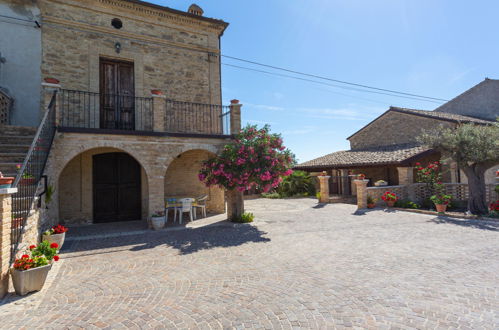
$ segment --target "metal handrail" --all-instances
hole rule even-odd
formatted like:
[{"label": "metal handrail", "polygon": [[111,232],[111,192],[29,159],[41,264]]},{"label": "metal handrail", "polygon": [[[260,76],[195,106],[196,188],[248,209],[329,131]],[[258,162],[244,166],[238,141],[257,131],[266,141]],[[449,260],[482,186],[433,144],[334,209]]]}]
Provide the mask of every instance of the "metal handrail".
[{"label": "metal handrail", "polygon": [[28,152],[22,164],[14,182],[12,187],[17,187],[18,191],[12,195],[11,228],[11,264],[14,260],[17,252],[36,196],[38,184],[43,175],[55,134],[56,102],[58,92],[54,91],[49,105],[42,118]]}]

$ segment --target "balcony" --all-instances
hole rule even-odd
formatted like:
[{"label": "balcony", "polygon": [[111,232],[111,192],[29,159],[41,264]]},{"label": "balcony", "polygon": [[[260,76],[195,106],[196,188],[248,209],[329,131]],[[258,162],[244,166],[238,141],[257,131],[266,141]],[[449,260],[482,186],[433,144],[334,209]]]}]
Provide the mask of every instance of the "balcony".
[{"label": "balcony", "polygon": [[185,102],[172,100],[161,97],[140,97],[123,95],[103,94],[83,91],[69,90],[60,90],[58,102],[58,131],[119,134],[200,137],[230,137],[231,110],[230,106],[216,105]]}]

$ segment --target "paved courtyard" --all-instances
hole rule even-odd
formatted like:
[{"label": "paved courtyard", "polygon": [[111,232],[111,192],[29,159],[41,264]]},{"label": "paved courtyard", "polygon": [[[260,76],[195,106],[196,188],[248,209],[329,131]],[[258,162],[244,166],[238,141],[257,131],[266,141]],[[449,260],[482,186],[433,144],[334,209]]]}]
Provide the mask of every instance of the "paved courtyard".
[{"label": "paved courtyard", "polygon": [[259,199],[246,201],[246,208],[256,214],[254,225],[223,224],[172,231],[151,232],[114,238],[70,241],[61,263],[54,267],[44,291],[16,300],[9,298],[0,305],[0,328],[191,328],[195,329],[248,328],[342,328],[347,327],[393,329],[400,328],[499,329],[499,223],[452,219],[402,212],[390,212],[380,209],[356,215],[354,205],[333,204],[318,207],[313,199],[277,200]]}]

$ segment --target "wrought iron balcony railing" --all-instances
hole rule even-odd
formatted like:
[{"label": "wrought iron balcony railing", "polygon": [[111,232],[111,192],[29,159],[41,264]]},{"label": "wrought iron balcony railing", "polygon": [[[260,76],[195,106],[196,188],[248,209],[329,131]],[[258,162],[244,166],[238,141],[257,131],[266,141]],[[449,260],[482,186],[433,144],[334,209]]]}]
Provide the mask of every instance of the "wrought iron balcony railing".
[{"label": "wrought iron balcony railing", "polygon": [[62,90],[59,99],[59,127],[68,129],[111,130],[145,132],[151,132],[194,135],[230,135],[230,107],[228,106],[182,102],[167,99],[163,102],[154,103],[152,98],[110,94],[104,94],[72,90]]}]

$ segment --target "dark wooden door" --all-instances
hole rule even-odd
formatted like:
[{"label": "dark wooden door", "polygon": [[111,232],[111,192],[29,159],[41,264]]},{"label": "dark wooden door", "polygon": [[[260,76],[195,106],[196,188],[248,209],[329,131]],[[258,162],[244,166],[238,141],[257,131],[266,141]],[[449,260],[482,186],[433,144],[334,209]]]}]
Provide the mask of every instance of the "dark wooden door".
[{"label": "dark wooden door", "polygon": [[94,216],[94,222],[98,223],[105,222],[137,220],[141,220],[141,187],[140,166],[137,161],[126,153],[107,153],[93,156]]},{"label": "dark wooden door", "polygon": [[135,126],[135,116],[134,111],[135,107],[134,90],[134,65],[130,62],[124,62],[102,59],[100,61],[100,100],[101,104],[100,119],[100,128],[133,130]]}]

